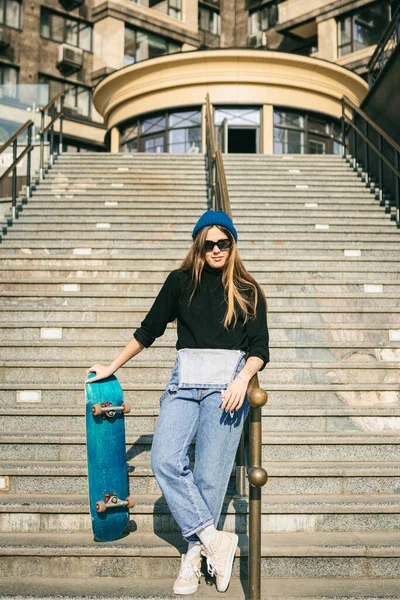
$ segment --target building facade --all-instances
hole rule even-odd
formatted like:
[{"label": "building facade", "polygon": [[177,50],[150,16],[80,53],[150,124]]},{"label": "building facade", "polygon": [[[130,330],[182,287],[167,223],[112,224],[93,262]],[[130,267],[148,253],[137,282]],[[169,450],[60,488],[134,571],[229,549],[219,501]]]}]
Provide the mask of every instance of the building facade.
[{"label": "building facade", "polygon": [[[34,85],[46,89],[50,98],[60,91],[65,93],[65,146],[81,150],[101,150],[110,147],[115,151],[183,152],[204,150],[204,93],[209,90],[214,109],[216,132],[219,146],[228,152],[338,152],[339,94],[348,94],[359,103],[365,95],[367,64],[399,1],[388,0],[285,0],[139,0],[30,0],[0,0],[0,80],[1,98],[0,134],[3,140],[13,129],[13,107],[24,104],[19,91]],[[235,70],[241,74],[235,84]]]}]

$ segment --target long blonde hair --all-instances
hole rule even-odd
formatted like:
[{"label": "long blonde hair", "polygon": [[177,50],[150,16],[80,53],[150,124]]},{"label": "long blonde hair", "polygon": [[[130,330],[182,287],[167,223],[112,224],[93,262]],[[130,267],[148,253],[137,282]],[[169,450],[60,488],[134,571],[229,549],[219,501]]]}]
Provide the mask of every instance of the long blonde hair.
[{"label": "long blonde hair", "polygon": [[[264,293],[252,275],[247,271],[242,262],[238,253],[236,241],[230,231],[222,226],[216,225],[231,241],[231,246],[228,257],[224,265],[222,275],[222,280],[227,308],[223,323],[224,328],[228,328],[234,318],[234,327],[236,324],[238,316],[235,306],[235,300],[244,314],[244,324],[251,317],[255,318],[259,292],[264,300],[266,311],[268,311],[267,301]],[[192,276],[193,290],[189,300],[191,302],[201,278],[202,273],[205,261],[204,245],[208,231],[215,225],[210,225],[202,228],[195,238],[187,255],[181,264],[179,269],[186,271],[190,271]],[[241,292],[244,291],[250,291],[250,297],[246,298]]]}]

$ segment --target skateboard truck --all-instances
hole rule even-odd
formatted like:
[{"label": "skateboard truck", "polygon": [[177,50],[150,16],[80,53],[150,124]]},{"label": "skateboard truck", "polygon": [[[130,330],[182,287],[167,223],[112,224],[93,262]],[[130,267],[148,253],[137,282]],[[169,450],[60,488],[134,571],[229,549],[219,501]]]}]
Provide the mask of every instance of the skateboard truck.
[{"label": "skateboard truck", "polygon": [[118,498],[118,496],[114,493],[110,494],[105,494],[104,497],[105,501],[100,501],[96,502],[96,511],[100,513],[104,512],[108,509],[116,508],[122,506],[126,506],[130,508],[134,506],[136,502],[135,498],[133,496],[129,496],[125,501]]},{"label": "skateboard truck", "polygon": [[120,406],[113,406],[111,402],[104,402],[100,404],[94,404],[92,407],[92,413],[95,417],[101,415],[103,419],[110,418],[114,417],[117,412],[122,412],[125,414],[131,412],[131,407],[128,403],[124,403]]}]

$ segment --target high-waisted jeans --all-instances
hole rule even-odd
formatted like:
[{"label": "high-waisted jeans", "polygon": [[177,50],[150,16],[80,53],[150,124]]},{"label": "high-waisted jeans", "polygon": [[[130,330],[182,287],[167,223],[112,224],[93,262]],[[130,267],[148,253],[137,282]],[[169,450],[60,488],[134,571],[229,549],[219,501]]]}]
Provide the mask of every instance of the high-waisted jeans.
[{"label": "high-waisted jeans", "polygon": [[[212,379],[213,383],[207,384],[203,373],[197,377],[202,383],[188,387],[186,382],[194,379],[182,379],[179,351],[166,390],[160,398],[160,409],[155,429],[151,451],[151,467],[169,508],[186,541],[199,542],[196,531],[212,523],[217,528],[244,423],[250,408],[247,393],[240,409],[227,412],[220,408],[222,401],[221,390],[227,387],[226,376],[219,381],[214,372]],[[228,383],[241,371],[245,364],[245,353],[241,351],[227,351],[237,353],[237,357],[233,356],[233,366],[232,375]],[[204,363],[198,361],[196,355],[192,354],[185,364],[184,374],[199,373],[198,366]],[[193,471],[189,468],[188,449],[195,437],[195,465]],[[219,359],[218,351],[210,350],[211,355]]]}]

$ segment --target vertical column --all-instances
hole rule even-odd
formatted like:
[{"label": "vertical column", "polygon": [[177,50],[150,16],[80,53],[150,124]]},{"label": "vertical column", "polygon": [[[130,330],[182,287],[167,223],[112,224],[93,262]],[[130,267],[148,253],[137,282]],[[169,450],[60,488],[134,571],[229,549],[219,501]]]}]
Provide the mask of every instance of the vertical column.
[{"label": "vertical column", "polygon": [[273,143],[274,128],[273,117],[273,105],[263,105],[262,110],[262,147],[261,152],[264,154],[274,154]]},{"label": "vertical column", "polygon": [[206,106],[204,103],[201,108],[201,151],[203,154],[206,153]]},{"label": "vertical column", "polygon": [[120,150],[120,135],[119,131],[117,127],[113,127],[111,130],[110,135],[110,152],[113,153],[118,153]]}]

